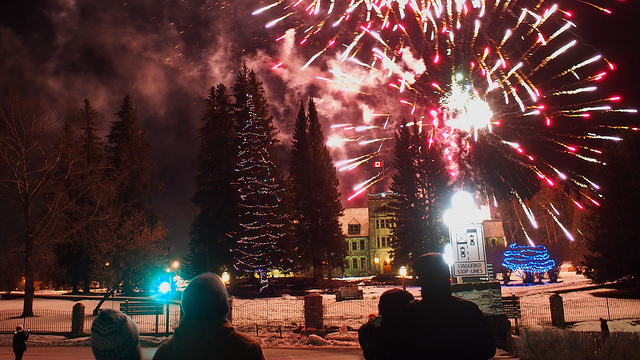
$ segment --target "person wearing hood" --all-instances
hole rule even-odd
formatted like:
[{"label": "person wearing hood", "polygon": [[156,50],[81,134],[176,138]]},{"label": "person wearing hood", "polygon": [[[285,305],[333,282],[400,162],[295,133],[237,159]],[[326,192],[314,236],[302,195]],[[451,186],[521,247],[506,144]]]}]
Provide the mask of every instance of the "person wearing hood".
[{"label": "person wearing hood", "polygon": [[154,355],[153,360],[177,360],[182,359],[197,360],[201,359],[240,360],[265,360],[263,352],[259,343],[253,339],[236,331],[227,318],[230,308],[226,286],[218,276],[212,273],[203,273],[194,278],[183,291],[181,304],[184,315],[172,337],[161,345]]},{"label": "person wearing hood", "polygon": [[409,358],[416,359],[484,360],[490,359],[495,355],[496,347],[490,328],[482,312],[475,303],[452,295],[450,280],[450,270],[442,255],[438,253],[429,253],[419,257],[413,264],[413,269],[418,278],[421,288],[422,300],[410,303],[412,343],[413,356]]}]

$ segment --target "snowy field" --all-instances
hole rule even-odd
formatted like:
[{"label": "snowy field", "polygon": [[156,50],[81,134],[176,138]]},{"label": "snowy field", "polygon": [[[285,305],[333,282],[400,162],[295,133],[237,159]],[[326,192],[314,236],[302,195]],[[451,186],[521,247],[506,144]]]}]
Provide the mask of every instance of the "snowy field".
[{"label": "snowy field", "polygon": [[[282,319],[303,317],[300,306],[292,306],[301,303],[301,299],[293,296],[284,296],[279,298],[259,299],[250,300],[234,298],[233,302],[235,323],[241,327],[243,331],[249,332],[256,337],[266,346],[303,346],[308,342],[308,338],[299,333],[290,333],[282,334],[272,326],[260,326],[256,335],[254,326],[247,325],[264,319],[265,315],[277,320],[272,324],[276,324]],[[525,307],[548,307],[550,295],[558,291],[565,302],[565,314],[573,302],[606,301],[595,295],[608,289],[594,287],[588,279],[573,272],[561,272],[558,283],[525,286],[515,278],[508,286],[502,286],[503,296],[515,295],[520,297],[524,313]],[[322,294],[325,311],[325,316],[331,316],[331,310],[347,304],[340,314],[344,317],[343,325],[348,325],[351,329],[344,326],[341,332],[328,337],[330,345],[349,346],[357,346],[357,332],[348,330],[356,328],[363,322],[360,318],[370,313],[377,313],[377,300],[382,293],[395,286],[361,286],[365,301],[353,300],[336,303],[334,294]],[[640,332],[640,311],[625,315],[625,320],[612,320],[608,322],[611,332]],[[77,301],[35,298],[34,303],[34,310],[45,309],[71,312]],[[67,340],[54,336],[37,335],[32,338],[32,345],[59,344],[63,341],[65,345],[87,345],[87,338]],[[600,325],[596,318],[592,321],[573,322],[569,328],[574,331],[600,331]],[[22,299],[0,300],[0,310],[22,310]],[[20,323],[20,319],[0,319],[1,330],[5,332]],[[85,307],[86,314],[90,314],[99,300],[80,300]],[[144,337],[143,342],[148,346],[153,346],[162,341],[165,337]],[[578,310],[588,312],[590,316],[599,316],[607,318],[607,311],[603,310],[597,315],[593,315],[594,311],[592,305]],[[103,308],[118,308],[122,299],[103,303]],[[8,346],[9,335],[0,335],[0,346]],[[420,288],[410,286],[406,288],[416,297],[420,296]],[[171,305],[171,311],[179,312],[179,305]],[[158,328],[164,329],[164,320],[162,315]],[[627,300],[635,305],[640,306],[640,300]],[[344,314],[345,309],[350,309],[354,314]],[[241,314],[244,320],[235,317]],[[331,324],[340,326],[340,322]],[[66,318],[65,323],[71,323]]]}]

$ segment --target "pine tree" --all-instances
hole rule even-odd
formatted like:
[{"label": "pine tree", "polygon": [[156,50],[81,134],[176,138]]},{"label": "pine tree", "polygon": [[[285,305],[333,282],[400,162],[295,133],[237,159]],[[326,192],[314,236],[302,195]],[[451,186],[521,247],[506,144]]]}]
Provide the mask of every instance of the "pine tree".
[{"label": "pine tree", "polygon": [[[273,161],[277,163],[277,130],[273,123],[273,118],[268,112],[268,104],[262,83],[257,80],[255,73],[244,64],[240,71],[232,88],[232,93],[235,100],[234,108],[235,110],[235,115],[237,119],[248,119],[248,99],[251,97],[257,118],[261,121],[267,135],[268,150]],[[240,121],[237,126],[242,127],[244,124]]]},{"label": "pine tree", "polygon": [[304,115],[304,104],[301,103],[294,129],[292,148],[290,175],[291,190],[294,207],[295,235],[300,244],[296,247],[303,253],[303,261],[312,267],[315,281],[321,280],[326,266],[330,275],[332,269],[343,266],[346,250],[346,246],[339,222],[339,218],[342,214],[343,210],[338,189],[339,183],[334,165],[326,145],[314,102],[311,98],[308,103],[308,116]]},{"label": "pine tree", "polygon": [[419,256],[425,253],[434,251],[442,253],[443,231],[441,223],[442,207],[444,196],[449,190],[445,166],[441,156],[441,151],[434,143],[429,146],[425,136],[421,134],[417,125],[409,127],[404,120],[395,136],[393,165],[396,171],[392,176],[391,191],[395,193],[395,199],[390,205],[396,214],[396,224],[393,230],[393,239],[392,243],[394,264],[398,266],[410,264]]},{"label": "pine tree", "polygon": [[[113,249],[113,259],[111,267],[115,268],[116,276],[127,275],[128,279],[124,279],[125,292],[129,287],[136,286],[132,279],[143,277],[133,272],[143,270],[147,264],[152,263],[157,255],[158,247],[150,247],[148,252],[135,259],[126,256],[126,252],[138,245],[119,237],[125,236],[142,241],[141,237],[148,236],[149,241],[156,242],[156,234],[166,234],[161,220],[155,211],[147,204],[147,199],[156,191],[161,190],[162,184],[153,182],[150,177],[156,168],[155,164],[148,159],[151,148],[151,144],[144,139],[144,133],[137,124],[138,118],[129,95],[124,98],[121,109],[115,114],[119,119],[111,123],[111,127],[106,148],[107,159],[111,170],[111,177],[115,182],[116,196],[114,197],[115,205],[120,213],[119,220],[106,229],[105,237],[114,237],[109,243]],[[124,234],[122,229],[130,224],[143,224],[147,230],[140,228],[140,236],[136,237]],[[117,279],[118,284],[122,279]]]},{"label": "pine tree", "polygon": [[116,114],[118,120],[111,123],[111,127],[106,148],[107,157],[117,179],[117,202],[122,206],[125,213],[131,213],[138,210],[151,211],[146,201],[154,192],[161,189],[161,184],[152,182],[151,177],[157,166],[148,159],[151,148],[151,144],[144,139],[144,133],[137,124],[138,118],[129,95],[124,98],[121,109]]},{"label": "pine tree", "polygon": [[620,144],[611,144],[604,149],[603,165],[594,168],[592,177],[599,186],[604,197],[601,201],[601,206],[594,209],[594,214],[590,216],[588,229],[584,233],[587,238],[587,246],[592,254],[586,256],[585,263],[589,268],[585,275],[598,282],[612,281],[627,279],[633,281],[636,285],[640,283],[640,263],[636,256],[640,251],[640,243],[637,239],[636,231],[637,223],[637,210],[640,200],[640,135],[633,133],[628,133]]},{"label": "pine tree", "polygon": [[62,164],[54,176],[57,187],[52,192],[52,200],[61,191],[66,197],[58,204],[61,217],[57,224],[57,237],[62,240],[56,249],[59,267],[66,270],[67,277],[71,282],[74,292],[78,291],[77,285],[82,284],[84,292],[88,292],[96,256],[96,251],[100,228],[104,226],[104,220],[111,215],[110,202],[114,194],[106,176],[106,157],[101,139],[97,134],[95,125],[97,114],[92,108],[89,101],[85,99],[83,108],[76,117],[66,119],[61,141],[63,149]]},{"label": "pine tree", "polygon": [[305,204],[310,204],[312,200],[306,184],[307,177],[311,172],[313,166],[310,162],[310,149],[308,135],[309,122],[305,112],[305,106],[301,100],[300,106],[294,126],[292,137],[291,156],[289,167],[289,176],[287,184],[287,198],[290,209],[291,231],[294,239],[295,257],[292,259],[294,267],[298,269],[307,269],[312,263],[312,240],[309,231],[309,224],[311,223],[310,212],[306,210]]},{"label": "pine tree", "polygon": [[233,110],[227,90],[223,84],[219,84],[216,88],[212,87],[206,101],[206,108],[202,116],[203,126],[198,130],[200,142],[196,176],[196,191],[192,200],[199,210],[191,226],[188,257],[186,266],[193,276],[205,271],[232,270],[233,258],[231,251],[235,246],[238,230],[237,225],[239,196],[234,185],[236,177],[235,170],[238,154]]},{"label": "pine tree", "polygon": [[282,200],[283,190],[275,174],[276,170],[268,152],[269,138],[261,120],[255,111],[252,101],[252,96],[248,95],[248,117],[238,132],[239,149],[237,167],[236,165],[237,177],[236,187],[240,197],[240,223],[241,229],[234,254],[236,259],[235,268],[244,273],[257,275],[265,286],[269,269],[273,267],[273,260],[278,257],[276,253],[278,240],[283,237],[284,220],[279,211]]}]

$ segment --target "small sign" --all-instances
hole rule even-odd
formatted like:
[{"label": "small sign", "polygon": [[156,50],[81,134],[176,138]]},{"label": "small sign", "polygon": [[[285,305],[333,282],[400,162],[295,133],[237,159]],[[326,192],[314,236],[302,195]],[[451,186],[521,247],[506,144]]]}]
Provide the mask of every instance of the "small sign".
[{"label": "small sign", "polygon": [[375,168],[379,168],[382,167],[382,161],[375,161],[373,164]]},{"label": "small sign", "polygon": [[487,274],[483,229],[482,225],[476,224],[467,225],[453,226],[449,228],[451,242],[451,246],[453,251],[453,263],[454,276],[459,277],[473,277],[486,276]]},{"label": "small sign", "polygon": [[486,262],[464,262],[460,263],[453,263],[454,276],[458,277],[473,276],[479,276],[486,275]]}]

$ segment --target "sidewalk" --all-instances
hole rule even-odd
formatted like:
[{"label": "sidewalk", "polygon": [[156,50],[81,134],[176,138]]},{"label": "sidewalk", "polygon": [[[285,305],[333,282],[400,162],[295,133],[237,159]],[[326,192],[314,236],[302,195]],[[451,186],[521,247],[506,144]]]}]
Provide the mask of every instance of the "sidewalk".
[{"label": "sidewalk", "polygon": [[[321,360],[363,360],[362,352],[359,348],[353,347],[317,347],[315,348],[267,348],[263,349],[267,360]],[[73,347],[66,346],[62,347],[29,347],[24,359],[29,360],[37,359],[44,360],[92,360],[93,358],[90,347]],[[0,360],[14,360],[14,355],[10,347],[0,347]],[[499,349],[494,360],[519,360],[510,356]],[[151,360],[157,348],[143,348],[144,359]]]}]

